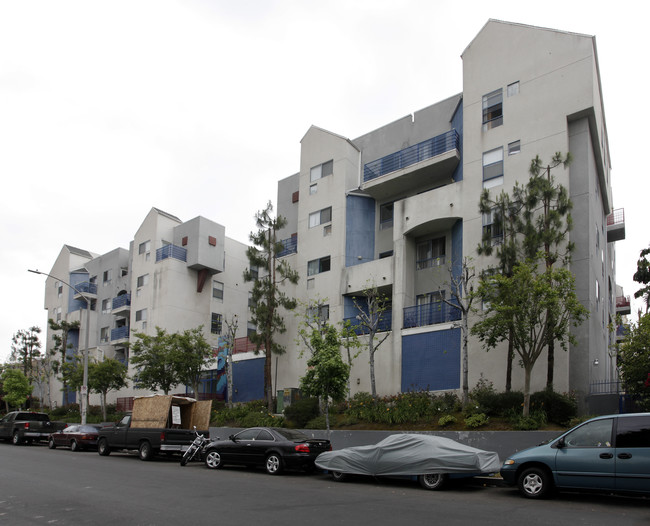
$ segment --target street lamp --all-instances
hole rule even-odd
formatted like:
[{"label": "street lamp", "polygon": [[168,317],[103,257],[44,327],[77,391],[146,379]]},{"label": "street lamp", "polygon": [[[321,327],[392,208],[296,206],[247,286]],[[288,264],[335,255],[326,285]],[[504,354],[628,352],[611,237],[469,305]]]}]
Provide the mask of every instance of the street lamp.
[{"label": "street lamp", "polygon": [[86,301],[86,308],[87,314],[86,318],[85,345],[85,349],[83,353],[83,383],[81,389],[81,424],[85,425],[87,420],[88,394],[88,360],[89,344],[90,322],[90,316],[91,300],[71,284],[57,277],[41,271],[28,269],[28,272],[47,276],[61,282],[69,287]]}]

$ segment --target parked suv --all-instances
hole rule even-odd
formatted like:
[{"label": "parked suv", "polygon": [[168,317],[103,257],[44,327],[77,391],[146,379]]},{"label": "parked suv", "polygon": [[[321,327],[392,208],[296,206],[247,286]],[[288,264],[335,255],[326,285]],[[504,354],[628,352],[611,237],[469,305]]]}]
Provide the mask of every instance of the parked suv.
[{"label": "parked suv", "polygon": [[500,472],[505,482],[512,485],[517,485],[522,495],[529,498],[541,498],[547,496],[553,488],[623,492],[650,493],[650,413],[631,414],[602,416],[586,421],[547,443],[516,453],[505,460]]}]

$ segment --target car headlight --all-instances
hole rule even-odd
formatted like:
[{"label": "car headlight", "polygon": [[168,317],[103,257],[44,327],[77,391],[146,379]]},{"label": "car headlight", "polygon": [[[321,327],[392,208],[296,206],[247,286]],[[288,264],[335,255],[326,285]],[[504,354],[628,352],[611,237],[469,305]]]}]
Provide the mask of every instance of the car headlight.
[{"label": "car headlight", "polygon": [[504,461],[504,466],[509,466],[515,464],[515,461],[511,459],[508,459]]}]

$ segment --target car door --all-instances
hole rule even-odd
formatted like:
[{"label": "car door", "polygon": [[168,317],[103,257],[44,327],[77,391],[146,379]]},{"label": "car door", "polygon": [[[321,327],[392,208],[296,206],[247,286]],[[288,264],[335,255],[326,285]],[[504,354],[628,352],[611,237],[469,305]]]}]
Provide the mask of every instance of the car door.
[{"label": "car door", "polygon": [[650,492],[650,415],[636,415],[632,416],[621,416],[617,418],[615,450],[616,462],[616,489],[620,491],[635,491]]},{"label": "car door", "polygon": [[556,456],[555,478],[558,487],[609,490],[615,489],[615,470],[616,466],[615,451],[613,444],[613,418],[609,418],[590,421],[566,434],[558,443],[558,450]]},{"label": "car door", "polygon": [[228,445],[228,459],[239,464],[251,465],[255,464],[255,440],[260,430],[256,428],[250,428],[242,431],[234,436],[231,444]]}]

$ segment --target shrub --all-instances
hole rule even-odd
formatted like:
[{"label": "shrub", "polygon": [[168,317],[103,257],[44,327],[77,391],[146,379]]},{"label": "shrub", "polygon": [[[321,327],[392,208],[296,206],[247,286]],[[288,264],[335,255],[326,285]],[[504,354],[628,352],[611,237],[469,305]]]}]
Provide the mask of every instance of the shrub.
[{"label": "shrub", "polygon": [[455,424],[457,421],[456,417],[452,415],[447,414],[439,418],[438,423],[441,427],[445,427],[452,424]]},{"label": "shrub", "polygon": [[545,426],[547,422],[546,413],[541,410],[532,412],[526,417],[520,414],[514,415],[511,419],[511,423],[514,429],[519,430],[535,430]]},{"label": "shrub", "polygon": [[[310,420],[304,427],[306,429],[325,429],[327,428],[325,415],[320,415]],[[330,426],[334,425],[333,424],[332,417],[330,414]]]},{"label": "shrub", "polygon": [[567,425],[577,414],[577,404],[575,398],[571,395],[558,393],[549,388],[548,389],[531,394],[531,411],[544,411],[548,421],[563,426]]},{"label": "shrub", "polygon": [[487,424],[489,422],[489,418],[486,414],[482,413],[478,413],[468,416],[464,421],[466,426],[472,428],[477,428]]},{"label": "shrub", "polygon": [[295,401],[284,409],[285,418],[296,428],[304,428],[307,423],[318,416],[320,412],[317,398],[308,397]]}]

